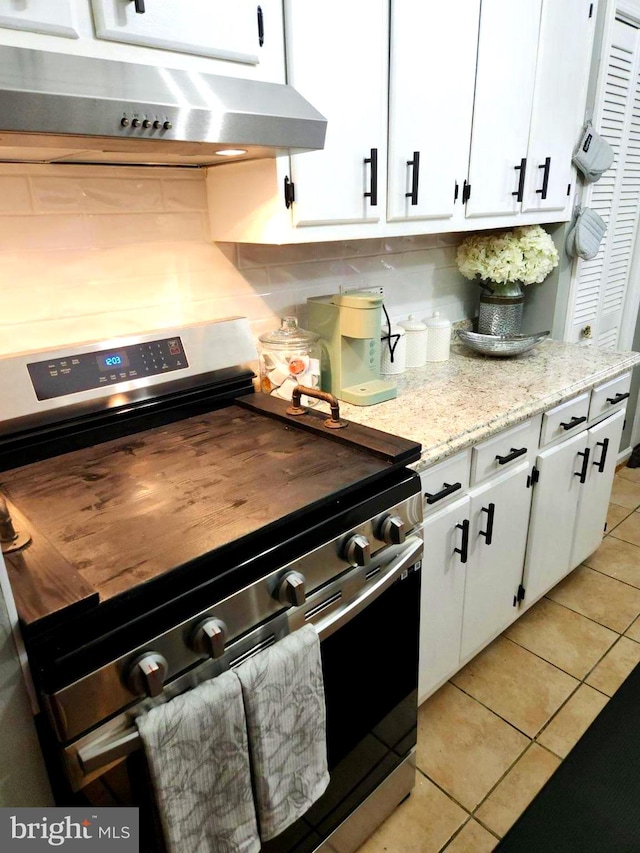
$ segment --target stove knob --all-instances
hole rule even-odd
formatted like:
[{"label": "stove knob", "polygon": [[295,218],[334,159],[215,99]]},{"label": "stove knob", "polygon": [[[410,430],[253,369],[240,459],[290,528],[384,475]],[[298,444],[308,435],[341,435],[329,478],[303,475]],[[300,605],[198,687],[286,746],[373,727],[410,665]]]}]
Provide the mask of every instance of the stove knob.
[{"label": "stove knob", "polygon": [[285,575],[277,588],[276,597],[282,604],[293,606],[299,606],[305,603],[306,599],[305,585],[306,581],[304,577],[300,572],[292,571]]},{"label": "stove knob", "polygon": [[152,124],[151,120],[147,119],[144,119],[142,123],[143,128],[148,129],[152,126]]},{"label": "stove knob", "polygon": [[137,128],[141,127],[141,123],[140,119],[136,118],[134,118],[131,123],[132,127]]},{"label": "stove knob", "polygon": [[191,646],[195,652],[203,656],[217,659],[223,656],[225,651],[225,645],[228,635],[228,630],[226,625],[222,620],[212,617],[207,617],[198,624],[193,632],[191,639]]},{"label": "stove knob", "polygon": [[350,537],[345,546],[344,551],[344,557],[350,564],[364,567],[370,563],[371,555],[371,550],[369,541],[366,536],[359,534],[355,534]]},{"label": "stove knob", "polygon": [[145,694],[150,697],[157,696],[162,692],[164,684],[168,671],[168,662],[161,654],[152,651],[144,654],[131,665],[127,675],[126,682],[130,691],[136,695]]},{"label": "stove knob", "polygon": [[376,531],[376,536],[387,544],[392,545],[398,545],[404,543],[405,539],[405,526],[403,521],[399,516],[391,515],[386,515],[379,521]]}]

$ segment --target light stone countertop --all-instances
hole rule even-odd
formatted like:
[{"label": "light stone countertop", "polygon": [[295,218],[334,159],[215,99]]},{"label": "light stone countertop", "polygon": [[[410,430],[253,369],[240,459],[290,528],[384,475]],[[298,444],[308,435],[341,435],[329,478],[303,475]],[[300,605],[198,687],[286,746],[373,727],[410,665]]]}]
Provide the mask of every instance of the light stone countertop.
[{"label": "light stone countertop", "polygon": [[340,402],[340,412],[347,419],[422,443],[422,458],[409,467],[419,471],[459,451],[628,371],[640,361],[640,353],[628,352],[624,353],[571,343],[545,341],[527,353],[516,357],[499,358],[480,355],[457,343],[452,345],[450,359],[446,362],[428,364],[422,368],[414,368],[397,377],[398,398],[377,405],[362,407]]}]

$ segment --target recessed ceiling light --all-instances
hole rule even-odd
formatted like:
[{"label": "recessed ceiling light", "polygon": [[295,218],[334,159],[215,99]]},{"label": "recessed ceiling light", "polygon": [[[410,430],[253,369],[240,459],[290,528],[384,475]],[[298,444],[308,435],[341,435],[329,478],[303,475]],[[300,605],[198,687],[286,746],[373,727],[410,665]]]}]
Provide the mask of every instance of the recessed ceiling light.
[{"label": "recessed ceiling light", "polygon": [[233,149],[222,149],[215,152],[218,155],[231,157],[235,156],[239,156],[247,153],[247,149]]}]

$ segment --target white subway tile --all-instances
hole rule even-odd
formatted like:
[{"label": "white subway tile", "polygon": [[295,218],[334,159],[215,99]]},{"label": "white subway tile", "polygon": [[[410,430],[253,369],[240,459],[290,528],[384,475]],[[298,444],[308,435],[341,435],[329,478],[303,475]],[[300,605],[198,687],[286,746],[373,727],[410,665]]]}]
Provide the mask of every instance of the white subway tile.
[{"label": "white subway tile", "polygon": [[96,247],[162,243],[167,241],[175,244],[184,241],[204,241],[205,234],[202,213],[167,213],[141,214],[92,214],[87,217],[92,244]]},{"label": "white subway tile", "polygon": [[31,177],[30,180],[36,212],[60,212],[79,213],[84,211],[85,204],[82,181],[69,175],[62,177]]},{"label": "white subway tile", "polygon": [[[52,214],[48,215],[15,217],[6,215],[0,216],[0,251],[29,251],[74,249],[88,246],[89,240],[85,219],[81,215]],[[29,258],[25,256],[25,263],[28,264]]]},{"label": "white subway tile", "polygon": [[165,209],[169,211],[188,210],[198,210],[203,212],[207,210],[207,199],[204,175],[200,181],[163,177],[162,186]]},{"label": "white subway tile", "polygon": [[0,174],[0,213],[22,213],[31,212],[32,208],[31,198],[28,180],[26,176],[20,176],[4,175]]},{"label": "white subway tile", "polygon": [[111,212],[116,213],[121,212],[125,213],[137,211],[162,211],[162,193],[160,180],[151,178],[147,172],[146,178],[132,177],[85,177],[81,180],[84,208],[89,213]]}]

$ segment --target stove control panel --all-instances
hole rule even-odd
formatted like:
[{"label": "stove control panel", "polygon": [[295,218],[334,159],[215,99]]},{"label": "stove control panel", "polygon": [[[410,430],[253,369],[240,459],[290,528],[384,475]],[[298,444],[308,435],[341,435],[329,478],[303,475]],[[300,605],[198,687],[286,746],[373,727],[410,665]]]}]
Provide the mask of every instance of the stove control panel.
[{"label": "stove control panel", "polygon": [[70,394],[184,369],[189,366],[180,336],[74,355],[26,364],[38,400],[46,400]]}]

